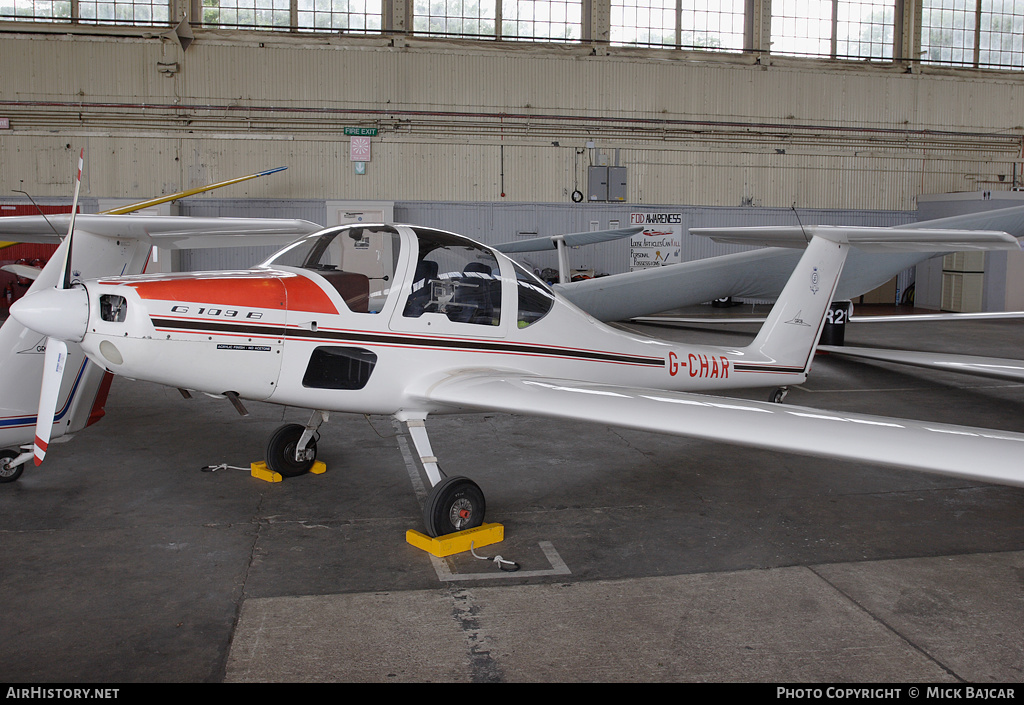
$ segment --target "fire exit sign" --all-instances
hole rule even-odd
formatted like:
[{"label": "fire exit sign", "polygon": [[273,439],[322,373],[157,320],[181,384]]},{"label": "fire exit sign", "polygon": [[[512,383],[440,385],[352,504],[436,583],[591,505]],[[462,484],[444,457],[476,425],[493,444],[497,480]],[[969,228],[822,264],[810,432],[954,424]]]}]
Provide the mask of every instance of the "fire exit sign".
[{"label": "fire exit sign", "polygon": [[350,127],[344,127],[344,134],[350,136],[367,136],[372,137],[378,135],[378,128]]}]

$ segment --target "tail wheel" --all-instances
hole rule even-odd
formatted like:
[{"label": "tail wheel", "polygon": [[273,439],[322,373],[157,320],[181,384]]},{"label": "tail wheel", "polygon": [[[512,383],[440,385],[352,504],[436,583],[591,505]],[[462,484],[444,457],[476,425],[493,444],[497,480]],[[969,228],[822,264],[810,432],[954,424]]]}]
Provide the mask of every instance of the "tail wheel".
[{"label": "tail wheel", "polygon": [[477,484],[467,478],[457,476],[444,479],[431,490],[424,508],[424,523],[430,536],[435,537],[478,527],[483,523],[486,505],[483,493]]},{"label": "tail wheel", "polygon": [[283,477],[292,477],[304,474],[310,470],[315,462],[317,449],[315,439],[311,439],[308,443],[302,460],[297,460],[295,456],[296,447],[306,427],[299,424],[287,424],[277,429],[269,439],[266,452],[266,460],[267,466],[271,471],[279,473]]},{"label": "tail wheel", "polygon": [[11,461],[18,457],[19,454],[11,450],[0,451],[0,483],[15,482],[21,475],[24,468],[24,463],[16,466],[11,466]]}]

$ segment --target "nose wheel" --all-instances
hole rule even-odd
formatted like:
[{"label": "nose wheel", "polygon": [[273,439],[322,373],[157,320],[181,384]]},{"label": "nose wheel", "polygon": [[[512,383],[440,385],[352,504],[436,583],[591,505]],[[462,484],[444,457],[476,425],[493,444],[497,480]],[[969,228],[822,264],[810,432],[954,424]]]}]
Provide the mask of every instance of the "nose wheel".
[{"label": "nose wheel", "polygon": [[424,507],[423,516],[428,535],[436,537],[478,527],[483,523],[485,508],[484,495],[476,483],[466,477],[457,476],[444,479],[432,488]]},{"label": "nose wheel", "polygon": [[266,451],[266,460],[267,466],[271,471],[279,473],[283,477],[293,477],[301,475],[309,471],[316,459],[316,441],[310,438],[304,450],[297,456],[296,449],[306,429],[302,424],[288,424],[279,428],[269,439]]},{"label": "nose wheel", "polygon": [[10,450],[4,450],[0,452],[0,483],[15,482],[21,475],[24,468],[24,464],[12,464],[19,454]]}]

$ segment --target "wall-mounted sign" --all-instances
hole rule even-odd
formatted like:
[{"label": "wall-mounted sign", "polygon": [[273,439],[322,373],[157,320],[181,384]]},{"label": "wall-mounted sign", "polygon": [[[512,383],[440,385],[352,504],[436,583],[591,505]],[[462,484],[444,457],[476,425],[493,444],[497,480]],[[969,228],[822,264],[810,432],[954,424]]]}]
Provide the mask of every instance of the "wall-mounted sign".
[{"label": "wall-mounted sign", "polygon": [[0,117],[0,129],[10,129],[10,123],[9,118],[5,117]]},{"label": "wall-mounted sign", "polygon": [[367,162],[371,161],[371,137],[352,137],[350,144],[350,160],[357,162]]},{"label": "wall-mounted sign", "polygon": [[378,128],[347,127],[344,127],[344,134],[348,136],[361,136],[372,137],[378,135]]},{"label": "wall-mounted sign", "polygon": [[630,225],[643,225],[645,230],[630,237],[631,252],[630,271],[678,263],[681,259],[682,217],[681,213],[630,213]]}]

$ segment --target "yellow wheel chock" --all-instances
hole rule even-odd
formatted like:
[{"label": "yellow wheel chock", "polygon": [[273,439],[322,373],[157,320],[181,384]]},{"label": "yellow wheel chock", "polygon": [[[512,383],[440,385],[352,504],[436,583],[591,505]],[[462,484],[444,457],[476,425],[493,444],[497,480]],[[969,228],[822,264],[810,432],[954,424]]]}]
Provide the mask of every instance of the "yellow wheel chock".
[{"label": "yellow wheel chock", "polygon": [[408,543],[437,557],[444,557],[489,545],[501,542],[504,537],[504,526],[496,523],[484,523],[479,527],[465,530],[433,538],[414,530],[407,530],[406,539]]},{"label": "yellow wheel chock", "polygon": [[[271,471],[267,466],[266,462],[261,461],[251,463],[251,473],[252,477],[269,482],[281,482],[283,478],[279,473]],[[326,464],[320,461],[315,461],[309,472],[318,475],[326,472]]]}]

